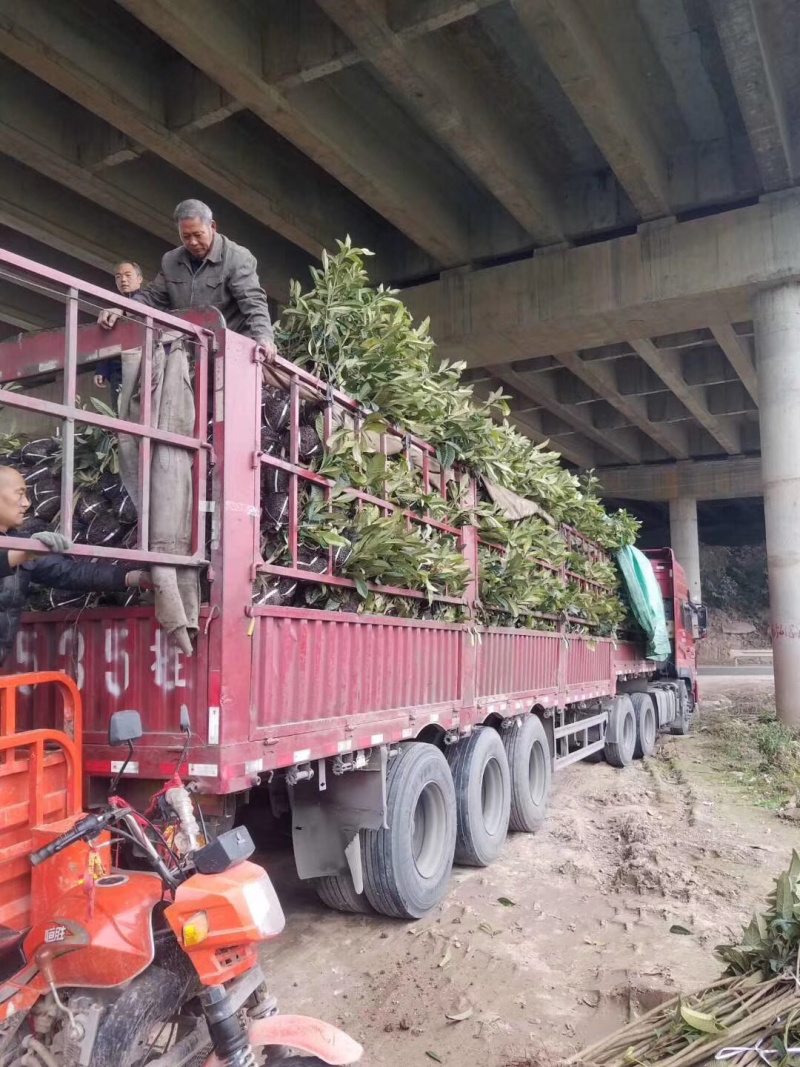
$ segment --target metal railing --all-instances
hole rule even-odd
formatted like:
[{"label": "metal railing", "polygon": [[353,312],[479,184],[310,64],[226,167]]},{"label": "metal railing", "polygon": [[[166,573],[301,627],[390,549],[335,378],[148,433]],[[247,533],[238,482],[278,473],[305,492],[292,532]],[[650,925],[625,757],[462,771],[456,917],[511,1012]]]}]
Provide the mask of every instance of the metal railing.
[{"label": "metal railing", "polygon": [[[217,344],[213,332],[186,320],[164,313],[0,249],[0,279],[43,294],[66,305],[64,329],[32,333],[11,341],[0,342],[0,405],[59,419],[62,443],[60,529],[70,540],[73,534],[73,505],[75,490],[75,425],[92,426],[113,434],[127,434],[139,441],[139,486],[141,506],[137,521],[137,540],[135,549],[77,543],[70,554],[127,561],[195,566],[205,562],[206,485],[210,444],[208,440],[209,359]],[[181,447],[193,454],[194,517],[190,555],[153,552],[150,548],[150,478],[152,446],[159,443]],[[154,347],[165,331],[179,333],[194,349],[195,428],[192,437],[171,433],[150,426]],[[141,414],[140,422],[119,419],[77,406],[77,378],[80,365],[90,362],[86,357],[103,358],[122,347],[113,343],[121,336],[129,347],[142,347],[140,380]],[[63,393],[59,403],[11,389],[4,383],[22,382],[45,374],[63,374]],[[79,311],[97,312],[110,305],[123,311],[122,320],[108,332],[98,327],[79,325]],[[0,549],[42,549],[35,541],[0,535]]]}]

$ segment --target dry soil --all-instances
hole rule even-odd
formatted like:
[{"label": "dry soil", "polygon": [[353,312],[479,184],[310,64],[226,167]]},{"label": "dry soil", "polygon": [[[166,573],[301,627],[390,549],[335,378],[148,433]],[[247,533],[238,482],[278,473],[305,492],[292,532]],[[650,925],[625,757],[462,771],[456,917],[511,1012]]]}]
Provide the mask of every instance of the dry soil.
[{"label": "dry soil", "polygon": [[[365,1045],[364,1067],[424,1067],[433,1063],[505,1067],[553,1061],[572,1053],[668,997],[714,980],[721,968],[712,955],[714,945],[735,937],[788,861],[798,829],[756,805],[712,769],[709,733],[700,730],[688,738],[665,737],[654,757],[619,771],[605,764],[578,765],[556,776],[548,821],[538,835],[511,835],[500,859],[487,870],[456,869],[446,901],[430,916],[412,925],[376,917],[343,916],[322,908],[312,891],[296,882],[286,850],[266,856],[288,916],[285,934],[266,948],[264,963],[283,1010],[316,1015],[340,1024]],[[719,678],[707,680],[705,714],[726,714],[726,697],[735,704],[743,692],[767,692],[770,681],[758,679],[748,685]]]}]

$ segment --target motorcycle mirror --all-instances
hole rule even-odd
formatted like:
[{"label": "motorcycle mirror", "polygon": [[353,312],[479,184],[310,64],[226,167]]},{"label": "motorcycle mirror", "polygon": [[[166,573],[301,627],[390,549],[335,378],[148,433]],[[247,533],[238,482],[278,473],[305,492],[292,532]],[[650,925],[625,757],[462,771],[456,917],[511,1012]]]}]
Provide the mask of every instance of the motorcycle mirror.
[{"label": "motorcycle mirror", "polygon": [[188,706],[184,704],[181,706],[180,713],[180,728],[182,733],[191,734],[191,724]]},{"label": "motorcycle mirror", "polygon": [[110,717],[108,732],[109,745],[114,748],[126,744],[130,744],[143,736],[143,729],[139,712],[134,710],[117,711]]}]

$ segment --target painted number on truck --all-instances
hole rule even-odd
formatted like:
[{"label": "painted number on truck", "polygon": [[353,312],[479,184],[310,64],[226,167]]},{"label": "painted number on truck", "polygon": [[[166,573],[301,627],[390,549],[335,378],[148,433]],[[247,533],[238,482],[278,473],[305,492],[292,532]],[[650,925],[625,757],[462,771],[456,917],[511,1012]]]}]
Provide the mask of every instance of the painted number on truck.
[{"label": "painted number on truck", "polygon": [[[35,672],[39,671],[39,662],[35,647],[36,643],[36,634],[28,629],[20,629],[16,636],[16,656],[17,664],[21,673]],[[20,686],[19,693],[28,694],[32,693],[32,686]]]},{"label": "painted number on truck", "polygon": [[166,634],[160,628],[155,631],[155,642],[149,649],[155,654],[150,669],[153,674],[155,683],[160,689],[170,692],[177,688],[186,687],[187,683],[186,679],[183,675],[184,665],[183,661],[184,655],[180,648],[170,642]]},{"label": "painted number on truck", "polygon": [[128,636],[128,630],[125,626],[118,628],[110,628],[105,631],[105,663],[110,668],[105,671],[105,683],[107,693],[113,697],[118,697],[127,692],[130,684],[130,657],[123,645]]},{"label": "painted number on truck", "polygon": [[85,648],[85,637],[76,627],[70,627],[62,632],[59,636],[58,647],[58,655],[67,661],[66,670],[74,679],[79,690],[83,690],[85,678],[84,662]]}]

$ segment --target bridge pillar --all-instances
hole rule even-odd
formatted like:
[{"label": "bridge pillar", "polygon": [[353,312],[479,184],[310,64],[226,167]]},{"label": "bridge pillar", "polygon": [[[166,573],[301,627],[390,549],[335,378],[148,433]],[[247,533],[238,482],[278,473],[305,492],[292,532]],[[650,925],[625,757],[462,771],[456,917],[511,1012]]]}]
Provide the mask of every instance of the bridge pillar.
[{"label": "bridge pillar", "polygon": [[670,534],[671,546],[674,554],[686,573],[690,599],[697,604],[701,603],[701,589],[697,502],[695,498],[687,497],[680,497],[669,501]]},{"label": "bridge pillar", "polygon": [[800,284],[788,283],[756,295],[753,301],[758,375],[763,487],[777,710],[780,720],[792,726],[800,726]]}]

